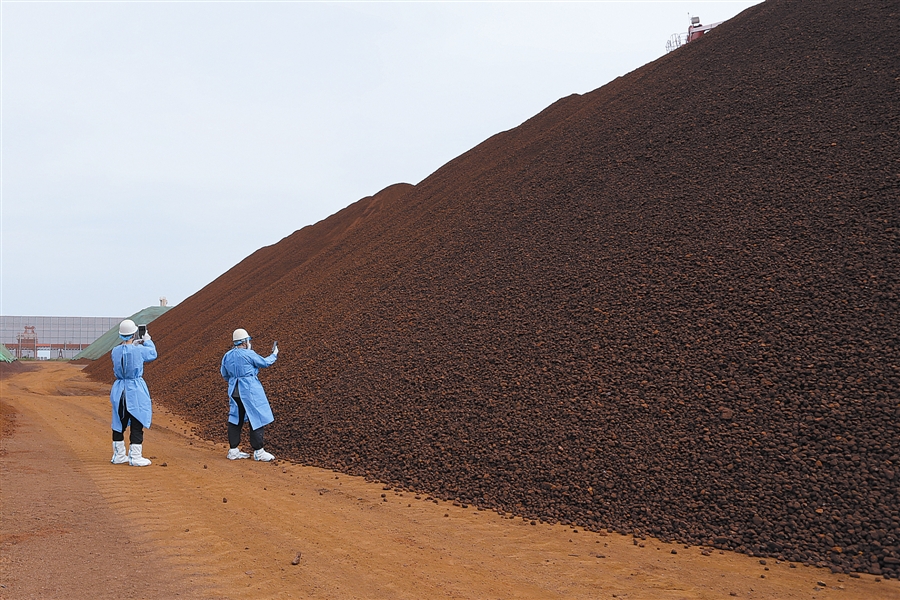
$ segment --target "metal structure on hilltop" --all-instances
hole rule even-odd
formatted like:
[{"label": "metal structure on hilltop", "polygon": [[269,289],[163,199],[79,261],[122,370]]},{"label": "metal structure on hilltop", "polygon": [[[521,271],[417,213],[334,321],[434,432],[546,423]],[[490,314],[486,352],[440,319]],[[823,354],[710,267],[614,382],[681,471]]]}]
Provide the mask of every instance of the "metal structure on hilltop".
[{"label": "metal structure on hilltop", "polygon": [[666,53],[671,52],[686,44],[697,40],[709,31],[723,22],[717,22],[706,25],[701,25],[699,17],[691,17],[691,22],[686,33],[674,33],[666,43]]}]

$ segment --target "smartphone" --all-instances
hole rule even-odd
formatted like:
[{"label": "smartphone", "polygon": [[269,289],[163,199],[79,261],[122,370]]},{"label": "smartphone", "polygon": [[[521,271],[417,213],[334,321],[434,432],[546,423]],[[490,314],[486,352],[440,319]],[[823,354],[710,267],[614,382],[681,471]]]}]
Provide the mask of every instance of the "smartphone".
[{"label": "smartphone", "polygon": [[147,329],[147,325],[145,324],[139,324],[138,327],[137,337],[140,339],[141,338],[146,334]]}]

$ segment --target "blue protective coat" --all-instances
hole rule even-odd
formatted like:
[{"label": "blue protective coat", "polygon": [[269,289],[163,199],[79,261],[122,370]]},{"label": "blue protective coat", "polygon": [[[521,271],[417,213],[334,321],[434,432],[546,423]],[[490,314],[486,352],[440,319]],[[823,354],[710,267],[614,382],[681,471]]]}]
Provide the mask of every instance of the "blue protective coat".
[{"label": "blue protective coat", "polygon": [[241,348],[234,348],[224,355],[221,365],[221,374],[228,382],[228,395],[230,403],[229,422],[236,425],[241,425],[238,420],[239,414],[237,405],[233,398],[234,388],[238,385],[239,395],[246,411],[245,420],[249,421],[252,429],[257,429],[274,421],[274,416],[260,381],[257,375],[260,368],[264,368],[273,364],[277,358],[274,354],[264,358],[252,350]]},{"label": "blue protective coat", "polygon": [[157,352],[153,342],[148,340],[140,344],[121,344],[113,348],[111,354],[116,380],[112,387],[110,398],[112,406],[112,429],[118,432],[122,432],[124,428],[119,417],[119,404],[124,390],[128,412],[146,428],[150,428],[152,417],[152,408],[150,395],[146,384],[142,376],[144,363],[154,361],[157,357]]}]

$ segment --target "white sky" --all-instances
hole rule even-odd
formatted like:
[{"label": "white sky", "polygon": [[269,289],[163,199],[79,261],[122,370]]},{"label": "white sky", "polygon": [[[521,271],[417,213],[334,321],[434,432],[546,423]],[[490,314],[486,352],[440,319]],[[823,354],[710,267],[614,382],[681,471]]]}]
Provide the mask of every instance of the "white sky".
[{"label": "white sky", "polygon": [[759,1],[729,2],[75,2],[0,2],[0,315],[127,316],[167,296],[170,305],[182,302],[249,254],[396,182],[415,183],[490,136],[518,125],[563,96],[590,91],[663,55],[669,35],[686,30],[691,13],[706,23],[729,19]]}]

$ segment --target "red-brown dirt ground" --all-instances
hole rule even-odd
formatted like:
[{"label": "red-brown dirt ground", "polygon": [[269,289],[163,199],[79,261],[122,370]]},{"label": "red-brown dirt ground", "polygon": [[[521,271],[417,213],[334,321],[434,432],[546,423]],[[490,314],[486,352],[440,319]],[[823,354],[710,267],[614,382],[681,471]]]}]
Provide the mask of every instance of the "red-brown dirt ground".
[{"label": "red-brown dirt ground", "polygon": [[527,521],[415,494],[396,492],[362,478],[280,461],[276,465],[225,459],[226,444],[207,442],[189,434],[189,424],[159,408],[143,445],[155,464],[145,468],[110,464],[109,386],[90,382],[76,365],[48,362],[0,381],[0,589],[0,598],[53,600],[160,599],[291,599],[295,598],[388,599],[455,598],[587,599],[618,598],[709,599],[727,597],[769,599],[842,597],[848,600],[900,599],[900,583],[865,574],[857,578],[771,560],[614,534],[603,535],[560,525],[530,525]]}]

